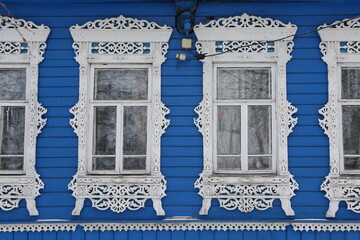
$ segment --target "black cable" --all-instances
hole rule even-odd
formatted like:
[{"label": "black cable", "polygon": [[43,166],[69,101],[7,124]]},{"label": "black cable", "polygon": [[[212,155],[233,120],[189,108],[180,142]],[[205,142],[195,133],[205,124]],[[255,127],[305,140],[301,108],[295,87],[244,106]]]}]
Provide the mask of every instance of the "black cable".
[{"label": "black cable", "polygon": [[202,54],[196,54],[195,57],[196,59],[201,60],[207,57],[210,57],[219,55],[238,50],[242,48],[246,48],[257,45],[261,44],[265,44],[270,42],[272,43],[284,40],[291,37],[295,37],[304,35],[320,31],[324,29],[330,28],[338,25],[355,19],[360,18],[360,15],[357,16],[349,19],[348,19],[329,25],[322,27],[321,26],[317,29],[316,29],[301,33],[293,34],[277,39],[268,41],[259,41],[255,42],[235,48],[231,50],[226,50],[226,51],[208,55],[206,53]]}]

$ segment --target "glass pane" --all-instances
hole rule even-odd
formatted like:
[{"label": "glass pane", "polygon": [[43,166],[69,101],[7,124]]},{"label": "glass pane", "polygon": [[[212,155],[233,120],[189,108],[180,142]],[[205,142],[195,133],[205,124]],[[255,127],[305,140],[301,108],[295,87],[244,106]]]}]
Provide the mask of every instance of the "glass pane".
[{"label": "glass pane", "polygon": [[219,100],[234,99],[267,99],[271,98],[271,87],[270,72],[270,68],[218,68],[217,85],[217,97]]},{"label": "glass pane", "polygon": [[360,157],[344,157],[344,162],[345,170],[360,170]]},{"label": "glass pane", "polygon": [[148,97],[147,91],[148,91],[148,69],[95,69],[95,99],[98,100],[146,100]]},{"label": "glass pane", "polygon": [[240,156],[225,156],[227,157],[222,156],[218,156],[217,159],[218,165],[218,169],[221,170],[241,170],[241,163]]},{"label": "glass pane", "polygon": [[0,170],[22,170],[23,168],[23,157],[0,157]]},{"label": "glass pane", "polygon": [[128,106],[124,108],[124,118],[123,141],[123,155],[146,155],[147,135],[147,106]]},{"label": "glass pane", "polygon": [[93,157],[93,170],[115,170],[115,157]]},{"label": "glass pane", "polygon": [[241,106],[218,106],[218,113],[217,136],[217,151],[218,155],[240,155],[241,149]]},{"label": "glass pane", "polygon": [[267,170],[271,169],[271,157],[265,156],[249,156],[248,161],[248,169],[251,170]]},{"label": "glass pane", "polygon": [[352,105],[347,105],[349,106],[344,106],[342,107],[343,117],[343,140],[344,154],[360,154],[360,106]]},{"label": "glass pane", "polygon": [[255,155],[263,154],[267,154],[271,153],[271,106],[264,106],[255,105],[251,106],[248,106],[248,155],[257,154]]},{"label": "glass pane", "polygon": [[146,167],[146,156],[142,157],[124,157],[124,170],[144,170]]},{"label": "glass pane", "polygon": [[0,130],[0,134],[1,144],[0,155],[22,155],[24,152],[24,144],[25,122],[25,107],[15,106],[1,106],[0,125],[1,123]]},{"label": "glass pane", "polygon": [[99,106],[94,109],[94,134],[93,155],[116,155],[116,106]]},{"label": "glass pane", "polygon": [[360,99],[360,68],[343,68],[341,72],[342,76],[341,80],[342,82],[342,98],[345,99]]},{"label": "glass pane", "polygon": [[0,69],[0,100],[25,100],[26,98],[26,70],[24,69]]}]

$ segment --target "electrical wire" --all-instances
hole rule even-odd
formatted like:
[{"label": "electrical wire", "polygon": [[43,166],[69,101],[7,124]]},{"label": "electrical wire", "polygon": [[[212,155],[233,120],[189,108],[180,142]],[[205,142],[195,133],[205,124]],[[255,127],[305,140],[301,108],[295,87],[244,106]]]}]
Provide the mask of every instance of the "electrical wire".
[{"label": "electrical wire", "polygon": [[207,55],[206,53],[204,54],[196,54],[195,57],[196,59],[201,60],[207,57],[209,57],[221,55],[229,52],[236,51],[243,48],[246,48],[259,45],[260,44],[272,43],[284,40],[288,38],[300,36],[309,34],[320,31],[324,29],[330,28],[355,19],[360,18],[360,14],[355,17],[351,18],[340,21],[333,24],[328,25],[324,26],[321,26],[317,29],[312,30],[305,32],[294,34],[289,35],[278,39],[265,41],[259,41],[250,43],[233,49],[222,52]]}]

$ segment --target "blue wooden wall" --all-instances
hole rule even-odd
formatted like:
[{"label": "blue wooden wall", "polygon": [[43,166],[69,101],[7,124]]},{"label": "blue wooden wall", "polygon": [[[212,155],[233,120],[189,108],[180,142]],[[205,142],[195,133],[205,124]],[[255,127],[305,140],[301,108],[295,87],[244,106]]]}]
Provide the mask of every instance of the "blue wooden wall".
[{"label": "blue wooden wall", "polygon": [[[285,217],[278,200],[274,202],[274,207],[264,211],[254,211],[250,213],[242,213],[238,211],[229,211],[218,207],[218,202],[214,200],[208,216],[199,216],[198,212],[201,206],[201,199],[193,185],[202,169],[202,137],[193,124],[193,119],[197,117],[193,110],[202,99],[202,64],[195,60],[178,63],[175,57],[176,53],[183,52],[181,48],[181,35],[175,29],[169,42],[170,46],[162,71],[162,100],[172,110],[168,117],[172,122],[162,139],[162,171],[168,183],[167,196],[163,198],[163,206],[166,212],[166,217],[177,216],[190,216],[205,220],[237,220],[242,221],[261,220],[324,219],[328,201],[320,190],[320,185],[329,171],[328,146],[328,139],[318,125],[318,111],[327,101],[327,71],[318,47],[320,41],[317,33],[296,37],[292,60],[288,64],[287,76],[288,98],[299,110],[297,114],[298,123],[289,139],[289,169],[301,187],[292,200],[295,217]],[[72,116],[68,110],[78,101],[78,65],[75,61],[69,27],[89,21],[122,15],[156,22],[174,27],[176,13],[173,1],[163,0],[109,1],[103,2],[99,0],[75,1],[65,0],[47,1],[3,0],[16,17],[33,21],[38,24],[45,24],[51,28],[44,60],[40,65],[39,90],[39,100],[48,110],[46,116],[48,123],[39,136],[37,148],[37,169],[46,186],[37,199],[37,204],[40,215],[36,217],[29,217],[23,200],[19,208],[8,212],[0,211],[0,221],[5,223],[32,222],[41,219],[64,219],[74,222],[90,221],[161,220],[165,217],[156,216],[149,201],[143,209],[116,214],[110,211],[100,211],[92,208],[88,199],[80,216],[71,216],[75,201],[67,187],[77,169],[77,138],[68,122]],[[298,32],[305,32],[316,28],[322,24],[360,15],[360,2],[326,1],[264,1],[243,2],[200,2],[196,12],[196,23],[204,21],[206,16],[225,17],[239,15],[246,13],[293,23],[298,26]],[[190,231],[158,232],[84,232],[81,227],[76,232],[16,233],[0,233],[0,239],[104,239],[271,239],[331,239],[359,239],[359,233],[353,232],[294,232],[290,227],[285,231],[263,232],[216,232],[207,231],[199,232]],[[334,220],[359,220],[360,215],[347,210],[342,202]]]}]

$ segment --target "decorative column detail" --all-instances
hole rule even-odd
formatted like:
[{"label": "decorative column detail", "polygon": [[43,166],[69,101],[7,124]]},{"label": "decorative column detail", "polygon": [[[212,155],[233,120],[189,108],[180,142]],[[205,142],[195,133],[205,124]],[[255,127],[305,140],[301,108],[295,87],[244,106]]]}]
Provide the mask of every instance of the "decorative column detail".
[{"label": "decorative column detail", "polygon": [[38,101],[38,64],[42,61],[46,46],[45,42],[50,32],[49,27],[42,25],[37,25],[30,21],[26,21],[22,19],[17,19],[4,16],[0,16],[0,20],[2,24],[0,31],[0,62],[9,66],[8,68],[12,68],[12,64],[17,65],[22,64],[26,70],[26,76],[27,80],[26,89],[26,98],[23,103],[18,103],[25,107],[25,129],[24,152],[24,159],[23,170],[18,173],[12,173],[10,177],[9,174],[0,174],[0,209],[7,211],[17,208],[20,200],[25,198],[27,210],[31,216],[39,215],[35,202],[35,198],[40,195],[40,190],[44,188],[44,184],[37,173],[35,168],[36,160],[36,140],[42,129],[46,125],[46,120],[42,117],[47,111]]},{"label": "decorative column detail", "polygon": [[[198,53],[208,55],[203,61],[203,99],[195,109],[198,116],[194,123],[203,136],[203,171],[193,186],[199,189],[199,193],[203,198],[203,203],[199,215],[207,215],[213,198],[218,199],[220,206],[228,210],[236,209],[242,212],[250,212],[254,210],[265,210],[271,207],[274,199],[280,199],[282,208],[287,216],[293,216],[294,212],[291,207],[290,199],[295,195],[294,191],[298,188],[298,184],[288,170],[287,138],[298,121],[293,115],[298,110],[288,102],[286,96],[286,64],[291,58],[291,52],[294,45],[291,38],[279,41],[271,41],[296,33],[297,26],[289,23],[285,24],[276,20],[243,14],[243,15],[210,21],[209,23],[196,25],[193,29],[199,41],[195,45]],[[276,84],[275,98],[276,120],[275,127],[278,134],[277,142],[271,143],[276,145],[277,155],[272,156],[276,159],[276,167],[275,174],[248,174],[234,173],[230,174],[219,173],[215,167],[216,159],[214,155],[215,142],[214,131],[216,131],[214,111],[214,102],[215,98],[214,87],[216,80],[214,73],[215,65],[225,66],[231,62],[231,67],[244,65],[251,66],[275,65],[274,70],[275,75],[273,78]]]},{"label": "decorative column detail", "polygon": [[343,146],[340,144],[342,136],[342,131],[341,118],[342,118],[341,93],[341,66],[352,66],[351,64],[360,62],[360,51],[358,50],[360,29],[360,18],[340,21],[335,22],[329,26],[325,25],[319,26],[319,34],[322,41],[319,46],[321,52],[323,61],[327,64],[328,72],[328,102],[319,111],[323,118],[319,119],[319,123],[324,132],[329,137],[329,156],[330,172],[326,177],[320,188],[325,192],[325,197],[329,199],[329,206],[326,217],[334,217],[338,209],[340,201],[346,201],[348,209],[360,214],[360,179],[355,175],[344,173],[342,150]]},{"label": "decorative column detail", "polygon": [[[166,60],[165,56],[169,47],[167,43],[173,30],[169,27],[161,26],[153,22],[120,16],[118,17],[88,22],[81,26],[77,25],[71,27],[70,31],[74,41],[75,58],[80,66],[80,79],[79,101],[70,111],[75,117],[69,121],[79,139],[78,150],[78,170],[68,187],[73,191],[73,195],[76,199],[75,207],[72,214],[79,216],[86,198],[91,200],[92,206],[100,210],[109,210],[119,213],[129,210],[137,210],[143,207],[147,200],[151,198],[156,215],[165,215],[162,205],[161,200],[165,195],[166,183],[160,168],[161,154],[160,156],[161,138],[171,121],[164,117],[171,111],[161,102],[161,65]],[[147,132],[148,150],[148,163],[147,172],[140,175],[136,173],[127,173],[123,175],[121,171],[115,174],[90,174],[91,148],[90,144],[92,127],[90,117],[92,106],[90,100],[92,96],[90,91],[93,80],[92,76],[95,67],[103,64],[109,64],[114,68],[124,66],[135,65],[147,66],[150,73],[148,83],[149,91],[148,118],[150,119]]]}]

